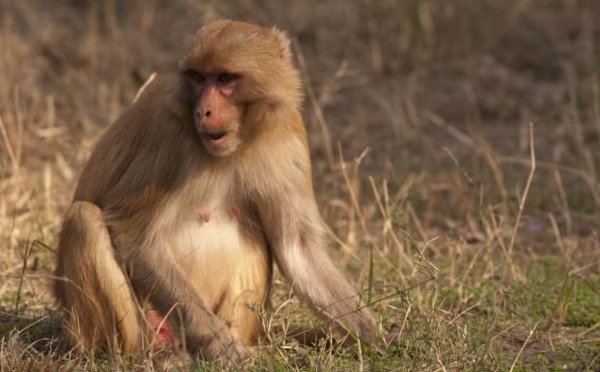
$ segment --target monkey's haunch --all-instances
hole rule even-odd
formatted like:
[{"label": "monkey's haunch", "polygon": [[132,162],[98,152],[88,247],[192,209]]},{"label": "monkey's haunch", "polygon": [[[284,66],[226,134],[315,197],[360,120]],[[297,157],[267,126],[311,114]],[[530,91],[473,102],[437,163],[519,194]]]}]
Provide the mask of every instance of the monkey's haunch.
[{"label": "monkey's haunch", "polygon": [[153,346],[159,348],[170,348],[175,346],[175,338],[174,333],[171,327],[167,322],[159,313],[152,309],[146,309],[146,316],[150,324],[156,335],[156,337],[153,342]]}]

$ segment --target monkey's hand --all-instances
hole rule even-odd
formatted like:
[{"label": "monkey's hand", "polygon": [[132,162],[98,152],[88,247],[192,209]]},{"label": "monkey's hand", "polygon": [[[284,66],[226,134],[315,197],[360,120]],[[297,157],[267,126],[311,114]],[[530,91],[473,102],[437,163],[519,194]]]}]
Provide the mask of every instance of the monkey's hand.
[{"label": "monkey's hand", "polygon": [[202,343],[200,347],[195,350],[190,350],[190,352],[198,354],[201,359],[212,361],[221,359],[221,360],[236,364],[240,364],[249,358],[251,354],[251,349],[242,344],[239,340],[235,340],[228,332],[221,332]]},{"label": "monkey's hand", "polygon": [[236,364],[240,364],[249,358],[251,354],[251,349],[247,347],[240,342],[236,340],[234,340],[228,344],[223,344],[223,340],[217,340],[214,337],[210,345],[206,348],[210,348],[212,353],[219,359],[219,358]]}]

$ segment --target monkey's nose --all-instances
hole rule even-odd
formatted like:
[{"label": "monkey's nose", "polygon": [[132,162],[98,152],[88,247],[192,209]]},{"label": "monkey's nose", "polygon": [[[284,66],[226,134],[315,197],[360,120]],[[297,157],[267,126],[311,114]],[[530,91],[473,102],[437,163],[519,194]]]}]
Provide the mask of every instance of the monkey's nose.
[{"label": "monkey's nose", "polygon": [[209,110],[208,110],[205,112],[205,116],[208,117],[212,116],[211,115],[211,111]]}]

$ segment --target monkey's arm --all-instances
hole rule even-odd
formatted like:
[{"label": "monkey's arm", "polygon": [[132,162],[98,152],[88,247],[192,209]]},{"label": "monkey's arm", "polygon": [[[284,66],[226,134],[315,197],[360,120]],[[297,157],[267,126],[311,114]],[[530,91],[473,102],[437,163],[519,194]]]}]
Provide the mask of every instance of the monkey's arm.
[{"label": "monkey's arm", "polygon": [[288,170],[286,180],[279,179],[271,184],[277,184],[277,190],[271,189],[260,204],[259,213],[270,246],[278,266],[285,277],[292,284],[294,292],[304,301],[310,304],[323,316],[338,323],[345,329],[365,342],[379,348],[376,323],[370,312],[360,304],[360,297],[334,265],[324,249],[324,226],[317,207],[306,170],[298,169],[296,172]]}]

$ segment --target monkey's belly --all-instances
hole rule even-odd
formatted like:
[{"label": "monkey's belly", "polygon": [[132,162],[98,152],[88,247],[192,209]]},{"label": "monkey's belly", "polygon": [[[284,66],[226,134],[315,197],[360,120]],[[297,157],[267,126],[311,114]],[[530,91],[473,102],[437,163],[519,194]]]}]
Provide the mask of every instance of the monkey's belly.
[{"label": "monkey's belly", "polygon": [[193,285],[212,311],[217,311],[228,299],[238,302],[242,306],[262,305],[267,291],[267,287],[270,279],[271,265],[265,242],[262,237],[243,230],[237,219],[228,214],[222,213],[213,213],[208,220],[190,221],[183,224],[175,235],[179,237],[178,247],[175,251],[177,261]]}]

